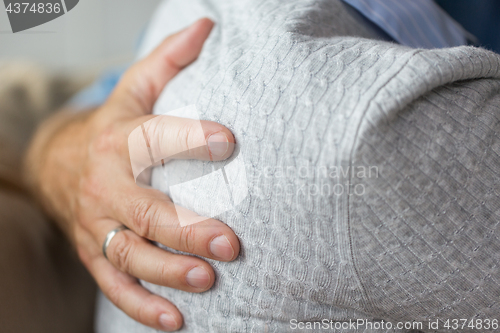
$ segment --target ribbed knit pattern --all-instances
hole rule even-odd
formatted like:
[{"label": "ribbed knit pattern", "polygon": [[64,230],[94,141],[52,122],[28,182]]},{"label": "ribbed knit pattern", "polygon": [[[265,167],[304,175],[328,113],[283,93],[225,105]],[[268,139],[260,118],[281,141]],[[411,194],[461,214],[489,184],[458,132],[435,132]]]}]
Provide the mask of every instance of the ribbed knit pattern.
[{"label": "ribbed knit pattern", "polygon": [[[470,47],[436,50],[418,50],[369,39],[372,35],[349,15],[339,0],[194,1],[171,0],[163,4],[150,27],[142,53],[147,53],[165,36],[203,16],[210,15],[218,22],[199,59],[169,84],[154,111],[159,114],[195,103],[202,118],[219,122],[233,131],[243,160],[250,193],[240,205],[216,217],[230,226],[241,239],[241,256],[233,263],[211,261],[218,279],[210,292],[193,294],[144,283],[146,287],[174,302],[185,316],[184,332],[297,332],[289,327],[290,318],[298,321],[376,319],[401,321],[483,317],[493,319],[500,314],[499,232],[500,186],[497,181],[500,168],[499,112],[500,100],[500,59],[496,54]],[[181,196],[173,196],[173,201],[202,215],[211,215],[211,209],[223,198],[215,184],[208,181],[187,187]],[[154,172],[153,185],[169,194],[167,186],[191,179],[193,174],[210,173],[213,166],[208,162],[177,161],[167,164],[168,185],[159,169]],[[98,332],[153,332],[132,321],[102,298],[98,315]],[[198,200],[209,192],[212,202]],[[279,170],[297,170],[286,176]]]}]

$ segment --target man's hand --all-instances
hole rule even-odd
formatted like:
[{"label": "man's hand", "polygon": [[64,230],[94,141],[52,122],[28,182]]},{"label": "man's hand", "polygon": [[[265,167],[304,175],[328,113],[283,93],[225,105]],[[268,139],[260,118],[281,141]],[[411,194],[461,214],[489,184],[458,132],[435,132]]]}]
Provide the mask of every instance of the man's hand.
[{"label": "man's hand", "polygon": [[[137,127],[154,117],[150,114],[156,100],[166,84],[181,70],[196,59],[213,26],[210,20],[202,19],[187,29],[168,38],[151,54],[128,70],[104,106],[93,111],[78,114],[62,113],[48,120],[36,135],[28,155],[26,173],[28,183],[44,207],[74,242],[81,259],[109,299],[132,318],[153,328],[165,330],[176,330],[182,326],[182,316],[173,304],[143,288],[136,279],[191,292],[201,292],[210,288],[214,281],[214,272],[209,264],[196,257],[173,254],[154,246],[150,241],[156,241],[171,248],[222,261],[231,261],[238,256],[239,242],[232,230],[220,221],[209,219],[194,225],[181,227],[173,204],[167,196],[158,191],[137,186],[132,173],[128,148],[128,136]],[[185,155],[176,155],[175,158],[221,160],[231,156],[234,139],[229,130],[218,123],[202,121],[204,136],[192,130],[198,121],[171,116],[170,121],[161,121],[163,127],[154,138],[167,151],[185,151]],[[116,233],[107,250],[109,261],[103,256],[101,248],[108,232],[123,224],[131,229]],[[227,152],[220,148],[220,141],[227,141]],[[189,149],[206,145],[207,149]]]}]

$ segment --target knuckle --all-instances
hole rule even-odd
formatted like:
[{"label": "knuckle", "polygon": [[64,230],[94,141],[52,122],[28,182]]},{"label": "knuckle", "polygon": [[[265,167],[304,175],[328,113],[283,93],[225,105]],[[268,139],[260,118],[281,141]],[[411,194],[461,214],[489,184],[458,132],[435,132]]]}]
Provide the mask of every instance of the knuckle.
[{"label": "knuckle", "polygon": [[162,123],[157,120],[161,118],[156,118],[151,119],[144,123],[143,124],[144,127],[148,137],[151,140],[155,140],[154,142],[157,144],[161,143],[160,142],[159,138],[163,133],[162,127]]},{"label": "knuckle", "polygon": [[141,301],[136,310],[136,319],[138,322],[146,324],[151,316],[150,309],[151,309],[150,305],[152,302],[152,295],[148,295],[145,299]]},{"label": "knuckle", "polygon": [[148,309],[148,306],[145,301],[142,301],[138,306],[136,314],[137,318],[136,318],[138,322],[143,323],[146,321]]},{"label": "knuckle", "polygon": [[114,304],[118,306],[121,302],[121,298],[123,294],[123,287],[121,284],[117,283],[112,285],[108,288],[107,292],[105,292],[109,300]]},{"label": "knuckle", "polygon": [[133,253],[134,244],[125,231],[121,233],[121,239],[117,240],[112,252],[112,258],[114,262],[118,269],[124,272],[129,272],[131,263],[131,257]]},{"label": "knuckle", "polygon": [[116,151],[120,150],[123,144],[123,136],[117,128],[117,124],[111,124],[106,127],[102,132],[95,137],[92,143],[92,147],[95,152],[102,153],[108,153],[111,151]]},{"label": "knuckle", "polygon": [[80,182],[80,190],[84,197],[97,198],[102,196],[105,189],[103,182],[98,172],[91,172],[81,177]]},{"label": "knuckle", "polygon": [[171,280],[172,276],[172,271],[170,267],[167,263],[163,262],[160,262],[159,264],[158,262],[157,273],[160,278],[160,282],[161,280],[163,283],[163,285],[168,285]]},{"label": "knuckle", "polygon": [[184,124],[180,127],[178,132],[177,135],[177,141],[179,145],[179,147],[182,147],[182,150],[190,152],[192,148],[196,147],[196,137],[195,132],[196,134],[195,126],[196,122],[194,121],[189,121]]},{"label": "knuckle", "polygon": [[178,238],[180,242],[180,246],[187,252],[192,253],[194,253],[196,248],[196,236],[195,227],[191,226],[188,226],[179,228],[179,236]]},{"label": "knuckle", "polygon": [[150,199],[139,199],[130,206],[130,211],[129,216],[131,216],[132,222],[134,226],[134,230],[139,236],[150,239],[154,233],[154,229],[155,223],[151,222],[156,220],[155,218],[157,214],[157,209],[156,205],[154,201]]}]

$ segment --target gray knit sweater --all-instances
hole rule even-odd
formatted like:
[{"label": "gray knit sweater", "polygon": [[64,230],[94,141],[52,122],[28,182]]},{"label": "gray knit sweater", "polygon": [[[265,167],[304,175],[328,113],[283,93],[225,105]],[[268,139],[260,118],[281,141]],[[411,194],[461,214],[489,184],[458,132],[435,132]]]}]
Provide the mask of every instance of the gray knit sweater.
[{"label": "gray knit sweater", "polygon": [[[170,192],[169,185],[182,183],[196,175],[212,173],[212,164],[192,161],[175,161],[166,166],[167,182],[160,169],[155,171],[152,185],[172,195],[174,201],[202,215],[214,215],[232,228],[241,239],[241,256],[233,263],[212,262],[218,280],[210,291],[197,295],[145,283],[146,287],[174,302],[185,317],[184,332],[297,332],[290,320],[305,321],[358,319],[423,322],[423,331],[429,331],[429,321],[439,320],[439,331],[448,332],[444,326],[447,319],[500,319],[500,181],[500,56],[484,50],[468,47],[438,50],[418,50],[376,40],[374,35],[353,18],[339,0],[169,0],[161,6],[151,24],[142,52],[146,54],[165,36],[206,15],[218,22],[199,59],[168,85],[154,111],[159,114],[195,103],[201,118],[219,122],[233,131],[238,144],[239,174],[233,181],[245,179],[246,187],[240,202],[221,213],[213,209],[227,199],[218,191],[214,177],[184,184],[182,194]],[[99,333],[134,333],[154,331],[133,322],[106,300],[101,298],[97,324]],[[358,332],[404,332],[397,329],[362,329]]]}]

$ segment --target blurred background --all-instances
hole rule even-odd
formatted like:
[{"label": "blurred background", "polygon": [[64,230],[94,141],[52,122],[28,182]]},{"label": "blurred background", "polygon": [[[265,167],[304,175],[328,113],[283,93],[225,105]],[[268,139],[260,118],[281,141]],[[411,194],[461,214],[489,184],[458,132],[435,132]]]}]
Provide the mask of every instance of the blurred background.
[{"label": "blurred background", "polygon": [[[0,2],[0,173],[0,180],[14,182],[20,179],[19,173],[22,155],[36,126],[51,113],[63,106],[78,92],[89,85],[98,78],[111,87],[117,80],[122,69],[133,62],[140,38],[160,0],[139,1],[135,0],[80,0],[78,5],[61,17],[37,27],[16,33],[12,32],[4,4]],[[101,97],[91,93],[92,97],[97,102]],[[107,81],[101,78],[112,77]]]},{"label": "blurred background", "polygon": [[0,62],[16,60],[30,60],[50,69],[58,70],[85,71],[90,70],[94,71],[111,66],[127,64],[133,60],[138,40],[153,12],[160,0],[139,1],[135,0],[81,0],[76,7],[64,15],[52,21],[31,29],[13,34],[10,27],[5,7],[0,4]]}]

